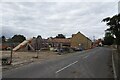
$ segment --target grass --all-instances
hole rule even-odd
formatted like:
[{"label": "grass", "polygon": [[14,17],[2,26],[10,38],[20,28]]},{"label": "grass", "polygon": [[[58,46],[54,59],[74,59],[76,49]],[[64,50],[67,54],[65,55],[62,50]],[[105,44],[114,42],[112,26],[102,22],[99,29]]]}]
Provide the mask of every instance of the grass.
[{"label": "grass", "polygon": [[114,50],[113,55],[115,63],[116,73],[117,71],[117,77],[120,78],[119,76],[120,74],[120,52],[116,50]]},{"label": "grass", "polygon": [[118,52],[118,74],[119,76],[118,77],[120,78],[120,49]]}]

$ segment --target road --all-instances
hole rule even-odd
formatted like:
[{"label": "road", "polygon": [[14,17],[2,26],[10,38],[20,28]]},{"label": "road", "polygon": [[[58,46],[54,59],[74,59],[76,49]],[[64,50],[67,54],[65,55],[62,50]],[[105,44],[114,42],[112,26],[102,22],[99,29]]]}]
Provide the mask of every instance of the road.
[{"label": "road", "polygon": [[3,78],[112,78],[112,72],[110,67],[111,61],[111,57],[112,51],[108,48],[100,47],[95,48],[90,50],[80,52],[76,52],[72,54],[66,55],[61,55],[63,56],[57,59],[55,59],[47,60],[42,62],[38,62],[26,65],[15,69],[4,72],[3,73]]}]

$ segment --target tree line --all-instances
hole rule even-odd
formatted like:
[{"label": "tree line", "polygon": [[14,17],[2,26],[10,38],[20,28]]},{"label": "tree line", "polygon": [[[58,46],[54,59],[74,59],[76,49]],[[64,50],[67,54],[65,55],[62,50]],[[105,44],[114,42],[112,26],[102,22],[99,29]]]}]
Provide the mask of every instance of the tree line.
[{"label": "tree line", "polygon": [[105,24],[110,27],[104,31],[106,32],[104,39],[105,43],[109,45],[116,44],[117,46],[118,51],[120,48],[120,13],[118,14],[117,14],[111,17],[104,18],[102,21],[107,23]]},{"label": "tree line", "polygon": [[25,39],[26,41],[26,37],[23,35],[15,35],[11,38],[5,39],[7,38],[3,35],[2,37],[1,35],[1,42],[4,43],[20,43],[24,41]]},{"label": "tree line", "polygon": [[[5,43],[20,43],[24,41],[25,39],[26,41],[26,37],[23,35],[15,35],[11,38],[8,39],[7,40],[5,36],[1,36],[1,40],[0,38],[1,41],[0,42]],[[66,38],[65,35],[61,34],[59,34],[54,38]],[[40,35],[36,36],[39,37],[40,37]]]}]

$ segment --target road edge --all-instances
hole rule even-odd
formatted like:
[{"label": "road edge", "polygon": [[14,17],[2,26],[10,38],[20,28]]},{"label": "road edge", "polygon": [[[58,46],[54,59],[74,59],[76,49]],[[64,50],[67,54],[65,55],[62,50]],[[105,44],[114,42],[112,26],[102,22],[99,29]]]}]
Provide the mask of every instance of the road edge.
[{"label": "road edge", "polygon": [[112,65],[113,69],[114,79],[117,80],[117,75],[116,71],[114,58],[113,55],[113,50],[112,52]]}]

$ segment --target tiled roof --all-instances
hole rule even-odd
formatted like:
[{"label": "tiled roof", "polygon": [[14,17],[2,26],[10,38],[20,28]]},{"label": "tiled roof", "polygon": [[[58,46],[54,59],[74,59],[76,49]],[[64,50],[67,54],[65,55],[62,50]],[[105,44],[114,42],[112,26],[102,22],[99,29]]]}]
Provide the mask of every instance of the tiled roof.
[{"label": "tiled roof", "polygon": [[75,34],[72,34],[72,37],[76,36],[77,34],[81,34],[82,35],[86,38],[91,41],[90,39],[80,32],[79,32]]},{"label": "tiled roof", "polygon": [[48,41],[51,42],[57,42],[60,43],[58,42],[65,43],[70,43],[70,39],[63,39],[59,38],[55,38]]}]

